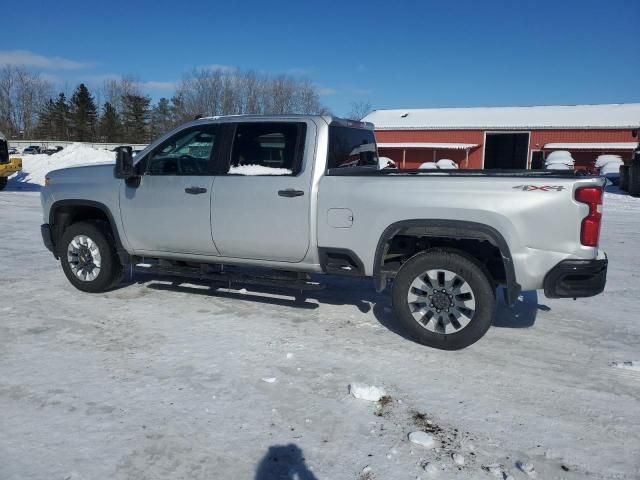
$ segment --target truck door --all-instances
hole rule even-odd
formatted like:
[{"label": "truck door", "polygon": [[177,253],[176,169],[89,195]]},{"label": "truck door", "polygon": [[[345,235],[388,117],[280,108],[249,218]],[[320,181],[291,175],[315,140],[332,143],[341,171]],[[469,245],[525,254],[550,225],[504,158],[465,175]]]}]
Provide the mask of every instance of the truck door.
[{"label": "truck door", "polygon": [[217,151],[218,126],[210,124],[202,124],[181,130],[163,142],[146,155],[136,166],[142,175],[138,187],[123,185],[120,192],[120,208],[126,238],[136,253],[165,252],[211,255],[219,255],[211,238],[210,218],[211,192],[213,184],[213,161]]},{"label": "truck door", "polygon": [[216,177],[211,203],[212,236],[221,255],[227,257],[292,262],[299,262],[305,257],[310,241],[310,225],[311,185],[316,128],[312,121],[256,121],[228,125],[231,141],[220,158],[220,175]]}]

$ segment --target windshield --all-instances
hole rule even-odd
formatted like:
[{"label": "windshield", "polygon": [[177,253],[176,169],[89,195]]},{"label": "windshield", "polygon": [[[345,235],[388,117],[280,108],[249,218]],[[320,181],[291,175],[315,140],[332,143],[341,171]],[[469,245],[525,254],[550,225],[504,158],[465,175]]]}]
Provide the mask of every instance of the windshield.
[{"label": "windshield", "polygon": [[338,126],[330,126],[329,131],[329,139],[328,168],[364,167],[378,169],[378,157],[374,134],[371,130]]}]

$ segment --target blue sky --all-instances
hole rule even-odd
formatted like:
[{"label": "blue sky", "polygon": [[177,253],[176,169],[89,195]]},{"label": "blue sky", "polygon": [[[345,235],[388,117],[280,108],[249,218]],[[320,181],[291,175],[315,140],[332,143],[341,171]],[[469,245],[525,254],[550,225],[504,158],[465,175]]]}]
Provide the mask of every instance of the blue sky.
[{"label": "blue sky", "polygon": [[374,108],[449,106],[511,105],[640,102],[640,0],[511,1],[322,1],[147,1],[37,2],[25,0],[3,9],[0,63],[23,63],[47,76],[60,87],[71,91],[80,80],[95,87],[111,76],[130,74],[136,76],[153,99],[171,95],[174,83],[195,66],[218,65],[306,76],[318,85],[323,103],[338,115],[347,113],[351,102],[369,100]]}]

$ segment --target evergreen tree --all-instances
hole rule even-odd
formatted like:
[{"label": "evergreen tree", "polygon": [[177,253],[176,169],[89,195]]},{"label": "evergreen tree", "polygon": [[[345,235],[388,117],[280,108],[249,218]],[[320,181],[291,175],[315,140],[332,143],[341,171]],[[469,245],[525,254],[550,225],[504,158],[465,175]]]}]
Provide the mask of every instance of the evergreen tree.
[{"label": "evergreen tree", "polygon": [[148,143],[149,139],[149,117],[150,113],[149,109],[151,100],[149,96],[144,96],[131,94],[123,95],[123,113],[124,141],[134,143]]},{"label": "evergreen tree", "polygon": [[53,138],[59,140],[70,140],[70,112],[65,95],[61,92],[56,100],[54,104],[52,117],[53,127]]},{"label": "evergreen tree", "polygon": [[56,128],[55,118],[56,108],[55,102],[50,98],[46,103],[38,118],[38,122],[36,130],[36,136],[46,140],[55,140]]},{"label": "evergreen tree", "polygon": [[173,114],[168,98],[161,98],[151,112],[150,131],[151,138],[155,138],[171,129],[174,125]]},{"label": "evergreen tree", "polygon": [[82,82],[76,89],[73,94],[70,101],[70,114],[72,130],[72,136],[75,141],[91,141],[95,138],[97,119],[97,109],[93,97],[85,85]]},{"label": "evergreen tree", "polygon": [[112,143],[121,141],[122,136],[122,124],[119,116],[114,106],[109,102],[105,102],[101,119],[100,120],[100,136],[102,141]]}]

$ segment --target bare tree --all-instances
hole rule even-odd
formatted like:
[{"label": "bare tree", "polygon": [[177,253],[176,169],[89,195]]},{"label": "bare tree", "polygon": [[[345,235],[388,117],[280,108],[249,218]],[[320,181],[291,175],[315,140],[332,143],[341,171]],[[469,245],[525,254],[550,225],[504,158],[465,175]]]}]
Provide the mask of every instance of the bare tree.
[{"label": "bare tree", "polygon": [[0,129],[4,130],[9,136],[15,136],[21,133],[26,137],[32,135],[36,128],[39,114],[44,108],[51,92],[51,86],[49,82],[42,78],[40,74],[31,72],[24,67],[6,66],[0,70]]},{"label": "bare tree", "polygon": [[366,115],[372,111],[372,106],[369,100],[365,101],[356,101],[351,103],[351,109],[347,116],[350,119],[356,120],[360,120],[366,116]]},{"label": "bare tree", "polygon": [[180,105],[181,116],[245,114],[279,114],[300,113],[314,114],[327,113],[327,109],[321,105],[315,85],[306,79],[301,79],[288,75],[271,76],[250,71],[219,69],[193,69],[178,85],[175,97]]}]

